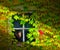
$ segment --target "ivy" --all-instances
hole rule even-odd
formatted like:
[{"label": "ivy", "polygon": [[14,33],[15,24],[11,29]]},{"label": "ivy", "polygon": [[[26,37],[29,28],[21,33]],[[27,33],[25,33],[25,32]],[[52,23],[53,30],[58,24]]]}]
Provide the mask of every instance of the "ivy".
[{"label": "ivy", "polygon": [[[13,38],[14,38],[14,34],[11,32],[14,30],[13,27],[15,25],[12,24],[13,20],[12,19],[12,15],[15,14],[15,11],[13,14],[13,11],[10,11],[7,7],[1,6],[0,7],[0,33],[1,39],[0,37],[1,42],[0,40],[0,46],[1,44],[0,49],[2,46],[2,49],[0,50],[3,50],[7,48],[9,47],[11,43]],[[3,49],[3,47],[7,47],[5,48]]]},{"label": "ivy", "polygon": [[34,38],[32,37],[28,40],[33,41]]},{"label": "ivy", "polygon": [[12,0],[9,0],[9,2],[12,2]]},{"label": "ivy", "polygon": [[[10,30],[10,32],[9,32],[9,36],[11,36],[12,39],[14,36],[12,32],[14,29],[13,29],[14,25],[12,24],[12,22],[14,22],[14,20],[12,18],[14,14],[14,18],[15,20],[19,20],[20,21],[20,24],[24,25],[23,24],[25,24],[28,23],[35,27],[34,28],[29,28],[28,32],[29,31],[29,33],[27,35],[28,40],[27,43],[30,43],[31,44],[32,43],[32,45],[40,46],[41,44],[44,44],[42,46],[46,45],[45,46],[54,46],[54,44],[59,46],[58,47],[60,47],[60,43],[58,42],[60,40],[60,37],[59,34],[60,32],[52,26],[53,23],[52,23],[52,21],[57,23],[58,21],[54,21],[54,20],[58,20],[59,18],[58,16],[55,16],[53,15],[51,16],[51,14],[50,14],[50,16],[49,16],[49,14],[45,15],[44,14],[41,14],[42,16],[40,16],[38,17],[38,15],[35,13],[32,14],[31,17],[29,18],[26,16],[23,17],[23,16],[15,15],[18,14],[15,12],[7,10],[7,8],[4,8],[2,9],[2,8],[0,8],[0,13],[2,13],[3,12],[3,15],[0,14],[1,16],[0,17],[1,20],[0,20],[0,30],[2,30],[3,33],[6,33],[4,32],[4,29],[7,29],[7,26],[8,26],[8,30]],[[40,34],[38,30],[42,30],[44,34],[43,35],[40,35]],[[9,25],[7,25],[8,23],[6,22],[8,18],[9,19],[10,18],[9,22],[11,23]],[[47,9],[43,8],[41,11],[45,11]],[[56,17],[56,19],[53,20],[53,17],[52,16]],[[48,17],[50,17],[49,19]],[[34,42],[33,40],[35,40]],[[8,13],[8,12],[10,12]],[[3,16],[5,16],[3,17]],[[44,16],[42,17],[42,16]],[[45,17],[45,16],[47,16]],[[39,18],[39,20],[38,19]],[[50,13],[51,13],[51,12]],[[6,15],[5,14],[6,14]],[[51,16],[51,17],[50,16]],[[2,17],[2,18],[1,17]],[[4,18],[5,17],[5,18]],[[38,17],[38,18],[37,18]],[[6,20],[5,19],[6,19]],[[46,23],[45,23],[46,22]],[[57,26],[57,25],[56,25]],[[6,27],[5,27],[6,26]],[[7,30],[6,30],[7,31]]]},{"label": "ivy", "polygon": [[27,37],[30,38],[32,37],[32,34],[27,34]]},{"label": "ivy", "polygon": [[25,21],[21,20],[23,21],[20,21],[20,24],[25,24]]},{"label": "ivy", "polygon": [[14,17],[15,20],[18,20],[19,18],[16,14]]},{"label": "ivy", "polygon": [[34,22],[34,20],[32,19],[28,22],[31,24],[35,23]]},{"label": "ivy", "polygon": [[25,0],[19,0],[19,2],[23,2]]},{"label": "ivy", "polygon": [[60,40],[60,36],[58,36],[57,39]]},{"label": "ivy", "polygon": [[40,43],[39,39],[36,39],[36,44],[39,44]]}]

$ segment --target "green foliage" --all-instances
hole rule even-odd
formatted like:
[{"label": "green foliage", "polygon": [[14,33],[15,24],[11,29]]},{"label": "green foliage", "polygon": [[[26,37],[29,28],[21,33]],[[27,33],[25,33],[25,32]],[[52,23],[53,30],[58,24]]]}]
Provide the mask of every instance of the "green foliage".
[{"label": "green foliage", "polygon": [[[43,14],[43,13],[39,17],[38,14],[35,12],[30,16],[30,18],[27,17],[27,16],[22,16],[21,18],[20,16],[14,14],[16,14],[16,12],[14,12],[7,10],[7,8],[4,8],[3,9],[0,7],[0,13],[4,13],[1,15],[3,17],[3,16],[7,18],[2,18],[0,17],[1,21],[0,21],[0,26],[1,26],[0,28],[0,30],[3,30],[4,28],[7,29],[7,26],[8,26],[8,30],[10,30],[8,34],[9,34],[9,37],[10,39],[8,41],[10,40],[12,41],[11,39],[15,36],[13,35],[12,31],[14,31],[13,26],[15,26],[12,24],[12,22],[14,22],[14,20],[12,19],[12,15],[15,15],[14,17],[15,20],[20,20],[20,24],[25,24],[27,21],[29,24],[32,24],[32,26],[34,26],[34,28],[31,28],[29,29],[29,33],[27,34],[28,40],[27,42],[28,44],[32,44],[33,46],[51,46],[52,47],[52,46],[57,46],[57,47],[60,47],[60,43],[59,42],[60,42],[60,36],[59,33],[60,33],[60,31],[59,31],[55,28],[57,26],[58,28],[60,25],[58,26],[57,23],[59,23],[60,20],[59,20],[60,19],[59,16],[56,15],[51,12],[50,12],[48,14]],[[38,30],[42,30],[44,33],[43,35],[41,35],[39,33]],[[7,19],[9,19],[10,24],[9,25],[7,25],[8,22],[7,22]],[[45,8],[41,9],[41,11],[44,11],[48,9],[45,9]],[[6,33],[2,31],[3,33]],[[54,26],[56,24],[56,26]],[[33,41],[35,39],[35,41]],[[8,12],[10,12],[8,13]],[[2,26],[4,26],[2,27]],[[5,27],[6,26],[6,28]],[[6,20],[5,20],[6,19]],[[4,27],[4,28],[3,27]],[[3,36],[2,37],[3,37]],[[4,36],[5,37],[5,36]],[[16,43],[15,44],[16,44]]]},{"label": "green foliage", "polygon": [[32,34],[27,34],[27,37],[30,38],[32,37]]},{"label": "green foliage", "polygon": [[14,38],[14,34],[11,32],[15,29],[13,29],[13,23],[12,25],[13,20],[12,19],[12,15],[16,13],[11,12],[7,7],[1,6],[0,7],[0,48],[1,50],[5,50],[6,48],[6,50],[11,46],[13,38]]},{"label": "green foliage", "polygon": [[29,23],[32,24],[34,23],[34,20],[32,18]]},{"label": "green foliage", "polygon": [[60,35],[56,38],[59,40],[60,40]]},{"label": "green foliage", "polygon": [[19,18],[16,14],[14,17],[15,20],[18,20]]},{"label": "green foliage", "polygon": [[[41,21],[39,21],[37,20],[37,14],[33,14],[33,15],[31,15],[31,18],[28,18],[26,16],[24,17],[19,18],[19,20],[22,20],[20,21],[20,24],[25,24],[27,21],[29,24],[32,24],[32,26],[34,26],[35,28],[31,28],[29,29],[29,33],[27,34],[28,40],[27,42],[29,44],[31,43],[34,46],[36,45],[36,46],[55,46],[53,45],[53,42],[56,42],[55,40],[59,39],[59,36],[56,35],[57,34],[57,30],[55,28],[52,29],[50,26],[52,26],[51,19],[50,18],[48,18],[48,16],[46,16],[46,18],[44,17],[41,19]],[[42,37],[39,34],[38,30],[41,30],[44,31],[44,35]],[[42,23],[42,20],[43,22],[46,22],[46,19],[48,20],[50,20],[47,24]],[[34,18],[35,16],[36,18]],[[35,41],[33,41],[35,39]],[[55,37],[57,37],[55,38]],[[35,15],[36,15],[36,16]],[[59,32],[58,33],[59,33]],[[58,41],[57,42],[58,42]]]},{"label": "green foliage", "polygon": [[39,44],[40,42],[40,40],[38,39],[36,39],[36,44]]},{"label": "green foliage", "polygon": [[23,2],[25,0],[19,0],[19,2]]},{"label": "green foliage", "polygon": [[20,23],[21,24],[25,24],[25,21],[22,20]]},{"label": "green foliage", "polygon": [[28,7],[24,6],[24,11],[28,11]]},{"label": "green foliage", "polygon": [[12,0],[9,0],[9,2],[12,2]]}]

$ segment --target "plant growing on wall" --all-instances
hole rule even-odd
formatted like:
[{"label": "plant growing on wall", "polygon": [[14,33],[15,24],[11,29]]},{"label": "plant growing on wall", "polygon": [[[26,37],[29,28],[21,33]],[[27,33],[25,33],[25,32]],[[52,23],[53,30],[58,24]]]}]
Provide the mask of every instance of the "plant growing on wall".
[{"label": "plant growing on wall", "polygon": [[[24,16],[24,14],[22,15],[22,17],[19,18],[19,16],[18,15],[15,16],[14,17],[16,20],[20,20],[20,24],[25,24],[27,21],[29,24],[32,24],[34,26],[34,28],[31,28],[29,29],[29,33],[27,34],[27,36],[29,40],[27,42],[29,44],[33,45],[33,46],[52,46],[52,47],[57,47],[57,46],[60,47],[60,43],[58,41],[60,41],[59,39],[60,36],[59,35],[59,31],[57,32],[57,30],[55,28],[52,29],[53,28],[41,22],[41,21],[36,20],[36,18],[34,18],[36,16],[36,14],[35,15],[33,14],[29,19],[27,16]],[[58,33],[58,34],[57,33]],[[34,40],[34,41],[33,41]]]},{"label": "plant growing on wall", "polygon": [[[12,40],[14,36],[12,32],[13,31],[12,18],[11,20],[12,15],[16,14],[16,12],[12,11],[11,11],[6,7],[0,5],[0,48],[1,50],[5,50],[6,49],[7,50],[7,48],[9,48],[11,44]],[[9,23],[9,21],[10,21],[10,22]],[[4,48],[4,47],[5,47],[6,48]]]},{"label": "plant growing on wall", "polygon": [[[49,25],[45,24],[44,24],[45,19],[44,21],[45,18],[43,17],[41,20],[40,22],[40,19],[39,21],[37,17],[39,16],[35,13],[33,13],[30,17],[29,19],[29,17],[24,15],[23,13],[22,16],[20,16],[16,15],[15,16],[16,12],[10,11],[5,7],[1,6],[0,7],[0,15],[1,13],[0,20],[0,25],[1,27],[0,28],[1,32],[6,33],[8,33],[8,38],[10,35],[11,40],[14,36],[12,32],[13,30],[14,32],[13,26],[15,26],[11,23],[13,22],[12,15],[14,15],[15,15],[14,17],[15,20],[20,20],[20,24],[25,24],[27,21],[30,25],[31,23],[34,27],[35,28],[30,28],[29,30],[29,34],[28,32],[27,36],[29,40],[28,39],[27,43],[30,44],[34,46],[50,46],[54,47],[52,46],[59,47],[60,47],[60,42],[59,44],[60,40],[60,35],[59,34],[60,32],[54,28],[50,27]],[[35,41],[33,41],[34,38]],[[43,23],[41,22],[42,21],[43,21]],[[5,30],[6,28],[6,32]],[[8,22],[7,23],[7,21],[8,21]],[[8,28],[7,29],[7,27],[8,27]],[[1,33],[0,32],[0,34],[1,34]],[[9,38],[9,40],[10,40],[10,39]]]}]

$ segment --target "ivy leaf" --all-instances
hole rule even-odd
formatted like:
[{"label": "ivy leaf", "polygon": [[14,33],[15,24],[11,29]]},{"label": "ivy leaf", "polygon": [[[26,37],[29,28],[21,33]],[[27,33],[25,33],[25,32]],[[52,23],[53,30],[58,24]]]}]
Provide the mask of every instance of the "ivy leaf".
[{"label": "ivy leaf", "polygon": [[37,32],[33,32],[33,35],[36,36],[38,35]]},{"label": "ivy leaf", "polygon": [[13,29],[14,25],[14,24],[10,23],[10,25]]},{"label": "ivy leaf", "polygon": [[36,23],[33,23],[33,26],[36,26]]},{"label": "ivy leaf", "polygon": [[21,20],[20,24],[25,24],[25,21]]},{"label": "ivy leaf", "polygon": [[40,42],[37,38],[36,41],[37,44]]},{"label": "ivy leaf", "polygon": [[8,21],[13,22],[15,21],[12,19]]},{"label": "ivy leaf", "polygon": [[32,41],[34,38],[32,37],[28,40]]},{"label": "ivy leaf", "polygon": [[51,43],[47,41],[46,44],[47,46]]},{"label": "ivy leaf", "polygon": [[27,37],[30,38],[32,37],[32,34],[27,34]]},{"label": "ivy leaf", "polygon": [[60,36],[58,36],[57,39],[60,40]]},{"label": "ivy leaf", "polygon": [[19,18],[16,14],[14,17],[15,20],[19,19]]},{"label": "ivy leaf", "polygon": [[34,30],[34,28],[29,28],[29,32],[33,32]]},{"label": "ivy leaf", "polygon": [[30,19],[25,19],[26,22],[30,21],[28,20]]},{"label": "ivy leaf", "polygon": [[29,44],[29,41],[26,41],[27,44]]},{"label": "ivy leaf", "polygon": [[53,35],[53,32],[50,32],[51,35]]},{"label": "ivy leaf", "polygon": [[33,22],[33,19],[28,22],[31,24],[33,24],[34,20]]}]

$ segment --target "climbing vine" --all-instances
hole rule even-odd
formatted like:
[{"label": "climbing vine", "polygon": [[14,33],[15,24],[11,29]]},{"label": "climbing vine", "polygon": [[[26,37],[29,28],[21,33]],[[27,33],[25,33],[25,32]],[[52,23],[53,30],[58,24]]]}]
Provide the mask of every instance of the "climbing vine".
[{"label": "climbing vine", "polygon": [[[27,43],[32,45],[35,46],[50,46],[54,47],[52,46],[59,47],[60,47],[60,34],[59,36],[60,31],[56,30],[56,29],[51,27],[48,25],[43,23],[39,20],[37,20],[37,17],[38,15],[34,13],[30,16],[30,18],[27,16],[23,14],[22,15],[22,16],[15,15],[17,14],[17,12],[11,11],[9,11],[9,9],[5,7],[1,6],[0,7],[0,28],[1,32],[6,33],[10,34],[9,35],[8,38],[10,35],[13,39],[14,36],[12,31],[14,31],[13,27],[14,27],[13,23],[11,23],[15,21],[12,19],[12,18],[14,14],[14,19],[16,20],[20,20],[20,24],[25,24],[27,22],[33,26],[35,27],[29,28],[28,32],[29,30],[29,33],[27,35],[28,39]],[[1,34],[1,33],[0,32],[0,34]],[[34,41],[33,42],[33,40],[34,40]]]},{"label": "climbing vine", "polygon": [[[2,50],[3,49],[4,50],[5,49],[8,50],[6,49],[10,47],[14,36],[13,37],[14,33],[13,35],[12,30],[14,30],[13,27],[12,22],[11,24],[12,20],[11,18],[11,21],[10,18],[13,17],[11,16],[17,13],[13,11],[11,11],[6,7],[0,5],[0,49]],[[10,21],[9,23],[9,19]],[[5,47],[6,48],[4,48],[4,47]]]},{"label": "climbing vine", "polygon": [[[57,30],[55,28],[51,29],[53,28],[37,20],[34,19],[36,18],[27,18],[27,16],[23,16],[25,15],[23,13],[22,17],[19,18],[18,14],[17,16],[15,16],[13,17],[17,20],[20,20],[20,24],[25,24],[27,21],[29,24],[33,24],[31,25],[35,27],[33,28],[34,27],[30,28],[29,31],[29,33],[27,35],[28,39],[27,43],[35,46],[35,45],[38,46],[53,46],[51,47],[55,46],[56,48],[56,46],[60,47],[60,43],[57,41],[60,41],[60,39],[59,30],[57,33]],[[33,17],[35,17],[34,15]],[[34,41],[33,42],[33,40],[34,40]]]}]

